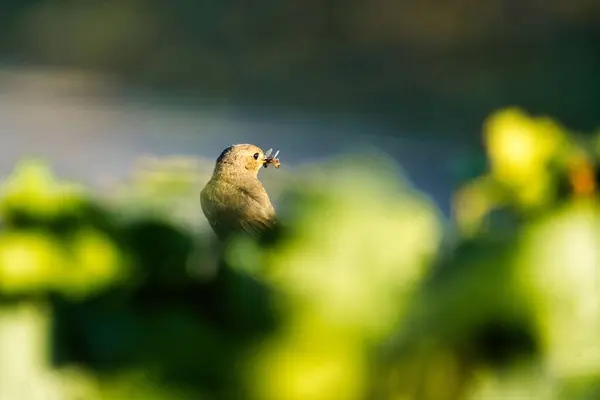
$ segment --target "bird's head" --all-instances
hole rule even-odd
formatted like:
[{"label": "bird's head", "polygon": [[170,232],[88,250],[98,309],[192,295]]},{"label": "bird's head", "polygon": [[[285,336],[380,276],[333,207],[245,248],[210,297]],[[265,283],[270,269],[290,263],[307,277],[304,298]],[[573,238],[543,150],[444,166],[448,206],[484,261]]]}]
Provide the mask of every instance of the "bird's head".
[{"label": "bird's head", "polygon": [[277,169],[279,166],[279,160],[271,155],[271,149],[265,154],[259,147],[251,144],[236,144],[226,148],[217,159],[215,169],[215,173],[246,174],[250,174],[256,176],[261,168],[270,165],[274,165]]}]

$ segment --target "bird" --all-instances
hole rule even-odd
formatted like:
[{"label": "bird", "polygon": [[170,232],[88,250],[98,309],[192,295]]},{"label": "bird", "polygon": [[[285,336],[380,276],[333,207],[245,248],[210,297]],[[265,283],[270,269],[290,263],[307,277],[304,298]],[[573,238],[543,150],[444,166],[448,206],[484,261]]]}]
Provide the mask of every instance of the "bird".
[{"label": "bird", "polygon": [[279,169],[280,163],[277,157],[279,150],[271,156],[272,148],[265,153],[258,146],[251,144],[235,144],[224,149],[216,161],[213,174],[202,190],[200,196],[202,210],[218,240],[225,243],[233,234],[245,234],[257,239],[266,231],[273,229],[278,224],[275,210],[264,187],[258,178],[258,174],[261,168],[267,168],[270,164]]}]

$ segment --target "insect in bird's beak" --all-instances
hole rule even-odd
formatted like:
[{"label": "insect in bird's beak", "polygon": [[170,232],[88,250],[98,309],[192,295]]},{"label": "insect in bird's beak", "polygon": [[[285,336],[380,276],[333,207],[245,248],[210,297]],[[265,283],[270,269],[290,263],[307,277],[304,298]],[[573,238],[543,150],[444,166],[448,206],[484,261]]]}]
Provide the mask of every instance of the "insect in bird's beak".
[{"label": "insect in bird's beak", "polygon": [[276,151],[274,155],[271,155],[273,151],[273,149],[269,149],[264,155],[265,159],[263,163],[263,165],[266,169],[270,164],[277,168],[281,167],[280,166],[280,162],[278,158],[277,157],[279,153],[279,150]]}]

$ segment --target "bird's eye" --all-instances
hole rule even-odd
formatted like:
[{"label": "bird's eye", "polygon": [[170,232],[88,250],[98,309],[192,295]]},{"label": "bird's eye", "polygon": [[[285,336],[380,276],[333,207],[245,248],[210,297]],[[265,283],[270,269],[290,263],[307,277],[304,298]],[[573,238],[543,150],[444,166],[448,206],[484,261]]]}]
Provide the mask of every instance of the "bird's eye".
[{"label": "bird's eye", "polygon": [[259,153],[255,153],[253,156],[253,157],[256,161],[259,157]]}]

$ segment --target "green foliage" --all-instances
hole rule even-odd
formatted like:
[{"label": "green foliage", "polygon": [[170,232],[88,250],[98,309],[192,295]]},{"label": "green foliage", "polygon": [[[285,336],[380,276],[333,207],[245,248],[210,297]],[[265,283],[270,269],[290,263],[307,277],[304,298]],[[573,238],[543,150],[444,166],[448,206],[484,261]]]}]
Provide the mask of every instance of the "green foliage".
[{"label": "green foliage", "polygon": [[0,296],[13,296],[56,293],[76,298],[88,295],[126,278],[129,271],[127,255],[122,252],[115,236],[116,232],[107,215],[97,208],[85,192],[78,186],[56,180],[44,165],[36,161],[25,161],[17,166],[14,173],[2,186],[2,199],[0,209],[4,227],[0,240]]},{"label": "green foliage", "polygon": [[[493,115],[484,126],[490,170],[464,184],[456,194],[453,219],[456,227],[451,247],[442,247],[443,221],[434,205],[407,182],[393,163],[378,154],[338,159],[289,174],[277,189],[281,228],[255,241],[244,237],[233,238],[219,253],[198,225],[198,193],[210,167],[191,160],[169,159],[140,165],[130,180],[100,197],[55,179],[44,164],[25,160],[3,186],[0,207],[4,225],[0,237],[0,345],[22,325],[33,332],[19,343],[21,353],[47,354],[31,340],[47,337],[51,363],[43,370],[44,357],[31,358],[28,369],[18,369],[44,387],[52,380],[59,399],[232,399],[466,399],[499,398],[582,399],[598,397],[600,368],[596,330],[600,325],[600,294],[597,277],[600,266],[600,201],[598,195],[600,153],[593,142],[585,142],[548,119],[535,118],[512,108]],[[13,362],[16,352],[6,348],[0,366]],[[205,273],[211,264],[218,265],[216,273]]]}]

